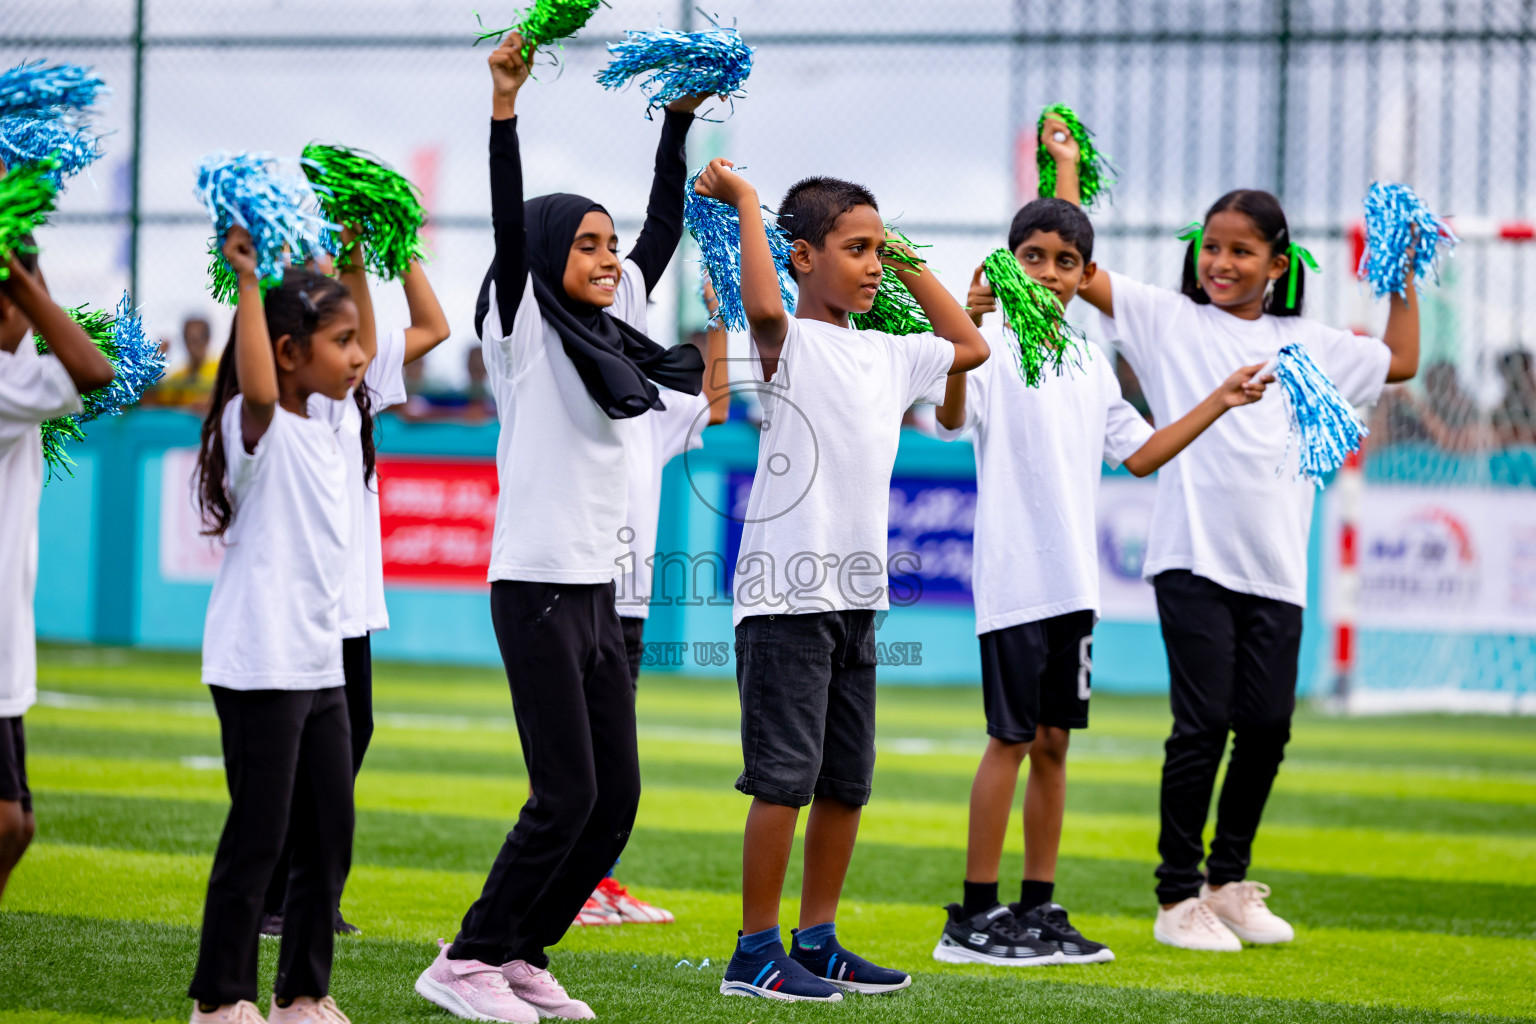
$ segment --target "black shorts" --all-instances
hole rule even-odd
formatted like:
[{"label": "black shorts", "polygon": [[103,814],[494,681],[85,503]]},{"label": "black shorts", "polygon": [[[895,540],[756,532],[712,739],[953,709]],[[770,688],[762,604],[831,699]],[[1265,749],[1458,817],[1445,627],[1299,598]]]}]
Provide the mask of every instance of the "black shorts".
[{"label": "black shorts", "polygon": [[637,685],[644,654],[643,634],[647,619],[620,615],[619,621],[621,625],[632,685]]},{"label": "black shorts", "polygon": [[775,804],[798,807],[808,805],[814,796],[825,796],[861,807],[869,801],[875,756],[876,643],[873,611],[865,609],[800,614],[748,616],[736,628],[736,663],[740,701],[744,771],[735,784],[739,791]]},{"label": "black shorts", "polygon": [[21,716],[0,719],[0,801],[20,802],[23,812],[31,812],[33,808],[26,770],[26,753],[23,720]]},{"label": "black shorts", "polygon": [[985,713],[988,735],[1009,743],[1033,742],[1040,724],[1066,729],[1086,729],[1091,691],[1091,650],[1094,612],[1081,610],[982,634],[980,640]]}]

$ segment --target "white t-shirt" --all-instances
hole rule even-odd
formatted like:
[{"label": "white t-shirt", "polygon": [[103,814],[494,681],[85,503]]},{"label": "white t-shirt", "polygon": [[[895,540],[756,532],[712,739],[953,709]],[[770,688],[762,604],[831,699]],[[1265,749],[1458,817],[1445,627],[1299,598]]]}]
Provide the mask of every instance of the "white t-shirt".
[{"label": "white t-shirt", "polygon": [[340,603],[347,572],[347,553],[352,522],[348,468],[334,429],[324,419],[300,417],[279,408],[253,453],[246,453],[241,431],[241,398],[237,395],[226,404],[222,416],[227,465],[226,479],[235,512],[224,538],[225,552],[209,599],[203,643],[203,683],[241,690],[311,690],[343,685]]},{"label": "white t-shirt", "polygon": [[[1273,385],[1261,402],[1225,415],[1161,470],[1143,573],[1148,580],[1164,570],[1185,569],[1235,591],[1305,606],[1307,578],[1307,549],[1315,487],[1299,475],[1297,441],[1289,436],[1285,397]],[[1104,325],[1136,372],[1158,424],[1167,424],[1188,412],[1240,366],[1268,361],[1286,344],[1301,343],[1349,403],[1374,403],[1384,384],[1392,354],[1383,342],[1295,316],[1245,320],[1176,293],[1112,274],[1113,315]]]},{"label": "white t-shirt", "polygon": [[[774,378],[761,387],[763,418],[756,471],[747,510],[735,576],[733,623],[749,615],[813,613],[846,609],[888,608],[887,557],[891,474],[897,452],[902,414],[914,403],[940,403],[954,355],[953,344],[932,334],[895,336],[791,317]],[[762,382],[762,366],[754,339],[750,357],[755,378]],[[910,573],[916,565],[895,566]]]},{"label": "white t-shirt", "polygon": [[[337,401],[312,394],[308,404],[309,415],[329,423],[335,432],[347,466],[351,526],[346,577],[339,610],[343,638],[359,637],[390,627],[384,596],[380,516],[377,473],[371,481],[365,481],[361,439],[361,415],[350,392],[347,400]],[[403,375],[405,339],[403,330],[379,337],[377,353],[365,373],[365,382],[372,392],[371,398],[374,414],[407,401]]]},{"label": "white t-shirt", "polygon": [[36,700],[36,648],[34,603],[38,558],[38,522],[43,473],[40,425],[45,420],[82,410],[81,400],[66,369],[53,354],[38,356],[32,337],[24,337],[14,354],[0,351],[0,718],[21,717]]},{"label": "white t-shirt", "polygon": [[[488,579],[582,584],[605,583],[615,579],[627,548],[619,535],[626,522],[628,471],[623,421],[610,418],[590,397],[556,330],[542,318],[530,276],[510,332],[503,331],[492,281],[489,311],[482,327],[482,345],[501,427],[497,447],[499,492]],[[644,333],[646,326],[646,293],[643,275],[636,263],[625,261],[611,314]]]},{"label": "white t-shirt", "polygon": [[628,449],[628,504],[627,523],[629,540],[616,587],[616,608],[621,617],[648,619],[655,556],[663,469],[675,455],[703,447],[702,430],[708,423],[709,400],[705,394],[690,395],[663,387],[659,391],[666,407],[623,421]]},{"label": "white t-shirt", "polygon": [[988,361],[966,375],[966,420],[958,431],[937,427],[938,436],[951,441],[966,431],[974,431],[978,494],[972,577],[978,635],[1085,609],[1097,612],[1099,604],[1096,507],[1102,461],[1116,467],[1147,442],[1154,430],[1122,396],[1111,360],[1092,342],[1087,342],[1079,365],[1067,364],[1060,375],[1047,371],[1038,387],[1027,387],[1020,373],[1020,351],[1017,339],[998,325],[982,329],[993,352]]}]

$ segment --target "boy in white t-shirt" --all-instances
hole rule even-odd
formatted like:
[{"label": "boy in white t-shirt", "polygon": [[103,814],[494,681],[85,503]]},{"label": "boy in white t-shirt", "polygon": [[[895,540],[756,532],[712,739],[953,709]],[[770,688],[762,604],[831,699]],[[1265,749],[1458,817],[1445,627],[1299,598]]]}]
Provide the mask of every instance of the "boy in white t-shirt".
[{"label": "boy in white t-shirt", "polygon": [[[722,994],[837,1002],[845,991],[892,992],[909,986],[909,975],[870,963],[837,944],[833,920],[874,770],[875,616],[888,605],[886,564],[890,477],[897,450],[902,414],[914,403],[939,401],[946,376],[980,366],[989,353],[979,331],[931,272],[882,265],[889,242],[873,196],[860,186],[830,178],[808,178],[789,189],[778,214],[794,243],[789,263],[800,290],[793,318],[785,311],[755,189],[718,158],[701,174],[695,190],[737,208],[741,226],[743,301],[762,377],[764,423],[736,572],[734,615],[745,768],[736,787],[754,798],[745,829],[742,934],[721,986]],[[849,327],[848,314],[867,312],[886,272],[896,272],[930,320],[936,333],[898,337]],[[806,835],[800,923],[789,955],[782,946],[777,914],[800,806],[812,804]]]},{"label": "boy in white t-shirt", "polygon": [[[1261,365],[1241,367],[1190,412],[1156,432],[1122,396],[1111,361],[1094,343],[1085,341],[1082,356],[1030,388],[1021,376],[1019,342],[996,323],[983,331],[995,356],[974,372],[950,376],[944,404],[937,410],[940,437],[951,440],[973,432],[979,485],[973,582],[989,740],[972,788],[963,904],[949,904],[946,926],[933,956],[943,962],[1026,966],[1113,961],[1111,950],[1080,935],[1053,896],[1066,790],[1065,762],[1071,730],[1088,727],[1092,633],[1099,606],[1096,511],[1101,460],[1145,477],[1179,452],[1228,409],[1259,400],[1266,381],[1249,382]],[[1009,246],[1025,271],[1066,305],[1094,275],[1092,224],[1077,206],[1063,198],[1040,198],[1018,211],[1009,230]],[[1019,901],[1007,907],[998,902],[999,863],[1020,767],[1026,755],[1031,761],[1024,805],[1025,866]],[[978,266],[967,302],[977,325],[997,303]]]},{"label": "boy in white t-shirt", "polygon": [[[36,645],[33,607],[38,557],[38,521],[43,472],[40,423],[82,409],[81,394],[108,385],[114,376],[111,365],[68,314],[53,301],[40,274],[30,238],[23,243],[30,250],[13,254],[6,265],[10,275],[0,282],[0,895],[36,831],[26,772],[23,716],[36,700]],[[35,331],[46,342],[49,352],[40,355],[30,336]]]}]

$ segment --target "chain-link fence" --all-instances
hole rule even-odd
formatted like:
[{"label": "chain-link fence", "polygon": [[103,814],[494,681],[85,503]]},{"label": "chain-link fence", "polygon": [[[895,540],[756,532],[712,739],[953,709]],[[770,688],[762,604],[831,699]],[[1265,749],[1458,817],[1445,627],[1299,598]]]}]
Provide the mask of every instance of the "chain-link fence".
[{"label": "chain-link fence", "polygon": [[[979,258],[1002,240],[1011,211],[1034,191],[1033,124],[1041,106],[1059,100],[1075,107],[1121,172],[1110,203],[1096,213],[1100,264],[1173,285],[1183,248],[1170,237],[1231,186],[1263,186],[1281,194],[1298,239],[1320,258],[1325,271],[1308,293],[1309,314],[1337,324],[1380,327],[1384,309],[1363,299],[1348,272],[1360,198],[1374,177],[1408,180],[1440,212],[1502,223],[1531,214],[1534,0],[1004,0],[753,0],[717,12],[758,48],[756,71],[732,117],[694,130],[693,163],[722,152],[743,164],[769,202],[799,176],[816,171],[865,181],[959,292]],[[484,147],[489,84],[469,5],[423,0],[257,0],[237,5],[185,0],[10,0],[0,32],[0,61],[40,57],[93,64],[115,89],[101,125],[113,133],[90,181],[76,180],[42,239],[52,284],[66,299],[104,302],[130,282],[155,331],[174,337],[183,315],[215,312],[203,294],[207,225],[191,194],[194,161],[213,149],[260,149],[291,156],[316,137],[374,150],[421,184],[432,212],[433,276],[455,328],[455,342],[433,357],[437,374],[459,374],[469,338],[473,295],[490,252]],[[526,93],[523,130],[528,191],[579,190],[609,205],[631,237],[642,214],[654,134],[637,93],[605,94],[591,78],[604,59],[603,43],[627,28],[704,24],[692,0],[613,0]],[[1487,408],[1499,400],[1499,354],[1531,345],[1525,295],[1536,282],[1528,246],[1475,236],[1460,249],[1451,281],[1426,307],[1429,354],[1455,364],[1464,386]],[[654,326],[699,320],[686,263],[651,318]],[[487,22],[514,20],[518,4],[480,5]],[[384,296],[387,315],[404,314],[398,296]],[[214,316],[217,342],[228,314]]]}]

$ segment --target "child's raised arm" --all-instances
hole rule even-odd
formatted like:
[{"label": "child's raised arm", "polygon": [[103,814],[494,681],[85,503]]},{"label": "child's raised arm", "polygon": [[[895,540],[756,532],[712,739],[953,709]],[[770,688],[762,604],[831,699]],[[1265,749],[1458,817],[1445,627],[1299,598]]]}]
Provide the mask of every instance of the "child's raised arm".
[{"label": "child's raised arm", "polygon": [[684,190],[687,177],[686,154],[686,135],[694,119],[693,112],[709,95],[701,94],[674,101],[665,108],[661,138],[655,155],[654,174],[644,225],[628,258],[639,266],[645,281],[647,296],[653,290],[676,251],[684,229]]},{"label": "child's raised arm", "polygon": [[1048,151],[1056,166],[1055,197],[1065,200],[1077,206],[1081,207],[1081,195],[1079,171],[1080,148],[1069,127],[1058,118],[1046,118],[1038,143]]},{"label": "child's raised arm", "polygon": [[411,363],[421,358],[450,336],[450,327],[437,296],[419,262],[412,260],[401,280],[410,314],[410,324],[405,331],[404,363]]},{"label": "child's raised arm", "polygon": [[1154,432],[1144,445],[1124,460],[1125,467],[1135,476],[1144,477],[1158,469],[1190,444],[1229,409],[1259,401],[1263,396],[1267,384],[1275,381],[1273,373],[1254,380],[1264,363],[1242,367],[1231,375],[1194,409],[1175,422]]},{"label": "child's raised arm", "polygon": [[1392,353],[1386,379],[1387,383],[1396,383],[1412,379],[1417,374],[1420,352],[1419,307],[1411,270],[1407,277],[1406,290],[1401,302],[1396,296],[1389,297],[1390,308],[1388,321],[1382,339]]},{"label": "child's raised arm", "polygon": [[759,198],[755,188],[733,170],[734,164],[723,158],[715,158],[701,174],[694,187],[698,194],[724,202],[737,210],[740,223],[742,259],[741,288],[744,311],[762,362],[765,379],[772,379],[788,328],[788,314],[783,305],[776,266],[769,246]]},{"label": "child's raised arm", "polygon": [[242,439],[247,452],[251,453],[272,422],[280,395],[273,347],[268,329],[256,267],[256,253],[250,234],[237,224],[229,229],[223,248],[223,255],[237,275],[237,302],[235,318],[236,369],[242,401]]},{"label": "child's raised arm", "polygon": [[[947,379],[944,402],[936,408],[936,418],[940,425],[949,430],[959,430],[964,425],[966,413],[966,375],[962,373],[951,373]],[[984,279],[984,265],[977,265],[967,294],[966,311],[973,324],[980,328],[983,317],[997,309],[996,297],[990,286]]]},{"label": "child's raised arm", "polygon": [[36,333],[43,338],[52,354],[57,357],[69,375],[76,391],[82,394],[106,386],[114,377],[113,367],[76,322],[50,296],[40,272],[34,277],[12,254],[8,264],[10,276],[0,283],[0,288],[27,318]]},{"label": "child's raised arm", "polygon": [[495,282],[500,329],[504,335],[510,333],[526,287],[528,273],[521,164],[516,125],[516,96],[528,76],[532,53],[525,54],[523,40],[518,33],[509,33],[488,59],[493,81],[493,99],[490,138],[490,173],[492,216],[496,250],[491,270],[482,286],[481,299],[477,303],[475,323],[477,334],[481,332],[488,305],[486,296],[491,280]]},{"label": "child's raised arm", "polygon": [[[709,402],[709,425],[718,425],[728,420],[731,391],[728,376],[728,334],[723,324],[715,322],[706,328],[706,343],[703,391]],[[703,281],[704,301],[711,318],[718,314],[718,301],[712,282],[706,273]]]},{"label": "child's raised arm", "polygon": [[362,258],[361,247],[356,229],[351,225],[344,227],[337,264],[340,269],[338,278],[346,288],[358,311],[358,342],[370,364],[377,354],[377,337],[375,317],[365,264]]},{"label": "child's raised arm", "polygon": [[[887,273],[894,273],[922,308],[937,336],[951,342],[956,350],[949,374],[959,374],[981,365],[990,356],[990,348],[967,312],[937,280],[936,276],[920,261],[915,266],[906,260],[882,256]],[[914,261],[918,258],[894,234],[888,233],[885,249],[903,249],[909,259]]]}]

